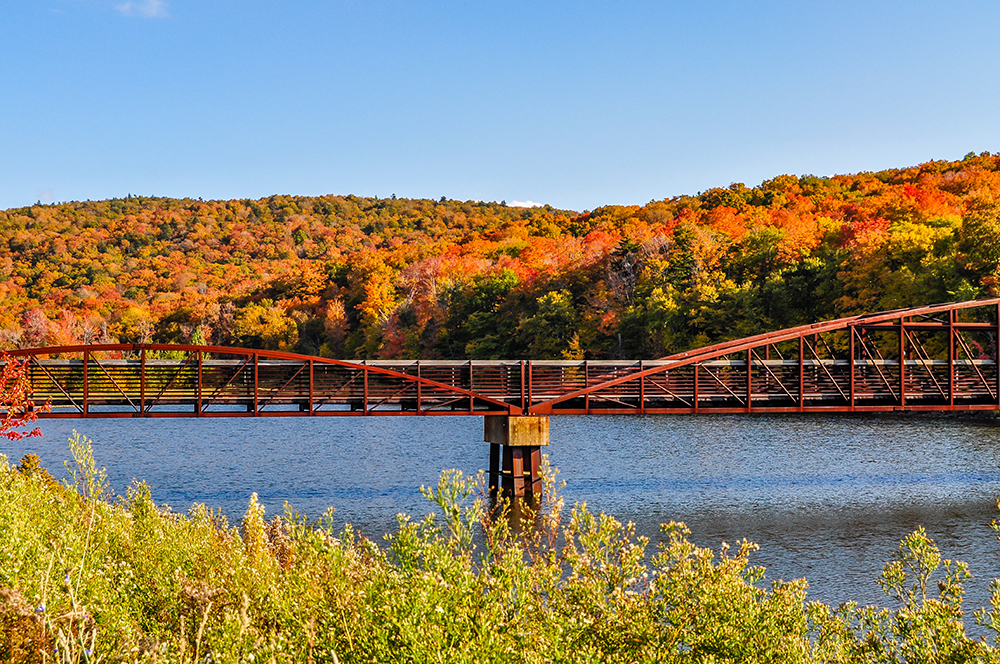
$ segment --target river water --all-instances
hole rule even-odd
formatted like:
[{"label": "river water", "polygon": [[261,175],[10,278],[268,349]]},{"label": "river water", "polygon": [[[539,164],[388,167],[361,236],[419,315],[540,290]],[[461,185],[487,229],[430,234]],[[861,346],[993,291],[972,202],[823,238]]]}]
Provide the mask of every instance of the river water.
[{"label": "river water", "polygon": [[[761,545],[751,562],[766,567],[767,579],[808,579],[810,599],[836,604],[847,600],[891,606],[876,582],[883,565],[905,535],[923,525],[947,558],[967,561],[974,576],[967,584],[967,625],[973,609],[989,603],[989,580],[1000,576],[1000,546],[989,524],[1000,515],[1000,421],[951,417],[817,415],[766,416],[561,416],[551,418],[550,460],[567,483],[563,493],[569,504],[585,500],[589,507],[635,523],[637,532],[658,543],[660,522],[685,521],[696,543],[714,548],[746,538]],[[97,464],[105,466],[113,489],[122,494],[134,477],[147,481],[157,502],[183,512],[196,502],[221,509],[236,523],[255,491],[271,515],[281,513],[284,502],[313,517],[334,506],[338,523],[350,522],[373,540],[395,528],[397,512],[420,516],[432,510],[417,488],[435,482],[441,469],[456,468],[471,474],[488,464],[488,445],[482,442],[482,418],[444,417],[366,418],[272,418],[117,420],[47,420],[41,423],[44,437],[0,445],[13,462],[30,450],[58,477],[69,454],[65,441],[74,428],[92,439]]]}]

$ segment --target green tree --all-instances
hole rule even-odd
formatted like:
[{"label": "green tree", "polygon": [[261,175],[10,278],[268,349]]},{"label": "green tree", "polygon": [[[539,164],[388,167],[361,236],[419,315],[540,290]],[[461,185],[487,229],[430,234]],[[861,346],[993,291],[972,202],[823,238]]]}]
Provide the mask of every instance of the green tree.
[{"label": "green tree", "polygon": [[513,353],[512,338],[516,325],[504,322],[504,318],[510,315],[504,307],[510,294],[521,282],[513,271],[505,269],[499,271],[477,276],[464,288],[453,293],[440,345],[448,357],[466,357],[474,359],[488,359],[506,357]]},{"label": "green tree", "polygon": [[579,345],[579,316],[569,291],[564,289],[547,293],[537,299],[537,312],[522,321],[518,329],[531,358],[544,359],[562,359],[565,353],[572,353],[574,338]]}]

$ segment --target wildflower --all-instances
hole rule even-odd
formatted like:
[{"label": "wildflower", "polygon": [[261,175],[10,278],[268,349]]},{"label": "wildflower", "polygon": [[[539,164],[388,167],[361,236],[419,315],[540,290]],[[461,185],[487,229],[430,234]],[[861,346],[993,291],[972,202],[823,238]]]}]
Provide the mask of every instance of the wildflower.
[{"label": "wildflower", "polygon": [[40,604],[35,610],[35,612],[40,613],[44,612],[45,610],[45,606],[44,604]]},{"label": "wildflower", "polygon": [[68,586],[70,585],[70,575],[68,571],[65,575],[64,580],[64,584]]}]

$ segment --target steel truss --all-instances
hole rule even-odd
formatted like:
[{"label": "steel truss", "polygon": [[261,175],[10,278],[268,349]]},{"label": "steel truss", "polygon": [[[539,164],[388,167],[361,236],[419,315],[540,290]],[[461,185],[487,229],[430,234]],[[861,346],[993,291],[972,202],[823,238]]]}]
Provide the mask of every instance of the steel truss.
[{"label": "steel truss", "polygon": [[577,388],[530,403],[527,411],[536,415],[583,414],[799,412],[831,412],[979,410],[1000,410],[1000,374],[996,360],[1000,355],[1000,298],[966,302],[940,304],[855,316],[753,336],[627,366],[616,366],[609,372],[582,362],[583,379]]},{"label": "steel truss", "polygon": [[287,353],[229,347],[131,344],[50,347],[10,351],[12,357],[28,360],[35,404],[51,403],[50,417],[128,417],[506,415],[885,411],[904,410],[1000,410],[1000,328],[1000,298],[942,304],[855,316],[753,336],[649,361],[526,361],[522,360],[432,361],[389,360],[352,362]]}]

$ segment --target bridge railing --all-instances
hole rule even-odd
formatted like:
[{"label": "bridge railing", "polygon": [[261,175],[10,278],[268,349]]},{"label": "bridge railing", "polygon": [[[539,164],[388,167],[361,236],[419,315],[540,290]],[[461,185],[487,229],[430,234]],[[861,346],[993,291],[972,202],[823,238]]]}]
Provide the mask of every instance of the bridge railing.
[{"label": "bridge railing", "polygon": [[35,402],[51,402],[54,416],[119,417],[270,415],[376,415],[741,412],[1000,409],[1000,329],[997,325],[1000,299],[928,306],[840,319],[731,341],[654,360],[492,360],[452,361],[381,360],[352,362],[277,352],[223,347],[126,344],[28,349],[10,353],[28,360]]}]

